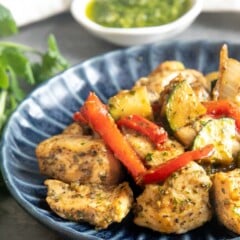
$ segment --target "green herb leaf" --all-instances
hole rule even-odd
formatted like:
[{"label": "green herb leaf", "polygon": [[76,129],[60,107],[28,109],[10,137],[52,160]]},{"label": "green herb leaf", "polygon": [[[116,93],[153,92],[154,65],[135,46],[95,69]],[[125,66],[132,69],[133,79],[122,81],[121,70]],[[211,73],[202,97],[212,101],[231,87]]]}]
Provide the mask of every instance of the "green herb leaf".
[{"label": "green herb leaf", "polygon": [[[48,51],[44,54],[35,49],[31,47],[16,43],[10,42],[0,42],[0,135],[1,135],[3,127],[11,114],[15,109],[18,105],[20,101],[22,101],[26,94],[21,85],[20,82],[25,81],[28,87],[31,85],[35,85],[41,81],[45,80],[60,72],[64,70],[69,66],[66,60],[62,56],[59,50],[55,39],[53,35],[50,35],[48,42]],[[39,58],[39,62],[32,64],[30,61],[29,54],[35,55]]]},{"label": "green herb leaf", "polygon": [[1,54],[1,58],[5,66],[11,66],[11,68],[15,73],[18,77],[23,78],[30,84],[34,84],[35,82],[31,68],[31,66],[30,62],[26,56],[25,56],[24,52],[16,48],[10,47],[6,47],[2,50]]},{"label": "green herb leaf", "polygon": [[5,110],[6,106],[7,96],[8,95],[6,90],[0,90],[0,131],[1,131],[4,125],[7,118],[7,116]]},{"label": "green herb leaf", "polygon": [[0,37],[7,36],[17,33],[18,31],[16,24],[14,20],[10,11],[2,5],[0,3]]},{"label": "green herb leaf", "polygon": [[8,70],[10,79],[10,90],[14,98],[19,102],[24,99],[25,95],[24,91],[23,90],[19,85],[19,82],[15,73],[14,69],[12,67],[8,66]]},{"label": "green herb leaf", "polygon": [[9,81],[8,76],[6,72],[6,70],[1,64],[0,66],[0,88],[5,89],[7,89],[9,86]]},{"label": "green herb leaf", "polygon": [[42,62],[39,64],[35,63],[33,67],[34,73],[34,75],[37,80],[37,82],[41,82],[47,79],[66,69],[69,65],[65,59],[62,56],[58,48],[58,46],[55,37],[51,34],[48,39],[48,51],[44,54],[42,58]]}]

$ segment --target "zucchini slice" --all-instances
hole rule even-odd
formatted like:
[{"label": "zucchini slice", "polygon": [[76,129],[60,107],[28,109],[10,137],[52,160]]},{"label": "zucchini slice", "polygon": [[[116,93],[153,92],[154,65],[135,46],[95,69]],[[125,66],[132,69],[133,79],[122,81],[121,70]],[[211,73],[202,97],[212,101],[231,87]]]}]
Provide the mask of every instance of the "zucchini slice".
[{"label": "zucchini slice", "polygon": [[149,100],[147,91],[145,86],[142,86],[138,87],[134,87],[133,89],[129,90],[124,90],[115,95],[109,99],[108,103],[109,111],[112,116],[115,120],[119,119],[121,117],[127,116],[133,114],[141,115],[142,116],[151,119],[153,118],[153,114],[151,104]]},{"label": "zucchini slice", "polygon": [[213,119],[212,117],[206,115],[202,117],[190,124],[185,126],[178,129],[174,132],[174,136],[186,147],[188,148],[188,147],[192,146],[194,140],[198,133],[207,122]]},{"label": "zucchini slice", "polygon": [[200,117],[202,115],[206,113],[206,110],[197,97],[194,92],[190,85],[185,81],[181,81],[175,85],[170,93],[165,107],[166,115],[167,120],[172,130],[175,131],[180,128],[189,124],[193,121]]},{"label": "zucchini slice", "polygon": [[236,141],[236,137],[235,120],[228,118],[221,118],[219,119],[213,119],[207,122],[200,131],[196,137],[193,144],[193,149],[197,149],[205,146],[209,144],[213,144],[215,148],[214,154],[207,159],[202,160],[202,162],[206,162],[215,163],[226,165],[230,164],[233,160],[233,154],[234,146]]}]

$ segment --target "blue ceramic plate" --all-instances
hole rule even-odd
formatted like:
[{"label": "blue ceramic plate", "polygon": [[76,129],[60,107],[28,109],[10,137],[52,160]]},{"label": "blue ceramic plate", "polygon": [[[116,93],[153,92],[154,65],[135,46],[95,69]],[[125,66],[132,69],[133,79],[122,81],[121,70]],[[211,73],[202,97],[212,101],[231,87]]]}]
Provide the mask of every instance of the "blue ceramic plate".
[{"label": "blue ceramic plate", "polygon": [[[174,59],[182,61],[189,68],[195,68],[205,73],[218,69],[219,50],[223,43],[195,42],[181,43],[175,42],[164,45],[151,45],[120,50],[97,57],[75,66],[51,79],[31,93],[21,104],[12,116],[6,127],[1,147],[2,152],[1,163],[2,173],[8,188],[16,200],[34,217],[46,225],[71,239],[135,239],[148,240],[157,239],[161,240],[180,239],[188,240],[207,239],[215,240],[219,239],[234,238],[233,234],[214,221],[207,224],[202,227],[183,235],[165,235],[133,225],[131,213],[121,224],[113,224],[106,230],[97,231],[91,226],[85,223],[77,223],[64,220],[53,213],[45,202],[46,188],[43,184],[44,177],[40,175],[35,154],[36,145],[41,141],[53,135],[61,132],[72,120],[72,114],[80,107],[90,91],[94,91],[104,101],[121,89],[130,88],[139,77],[145,76],[162,61]],[[240,59],[240,45],[229,44],[229,52],[232,57]]]}]

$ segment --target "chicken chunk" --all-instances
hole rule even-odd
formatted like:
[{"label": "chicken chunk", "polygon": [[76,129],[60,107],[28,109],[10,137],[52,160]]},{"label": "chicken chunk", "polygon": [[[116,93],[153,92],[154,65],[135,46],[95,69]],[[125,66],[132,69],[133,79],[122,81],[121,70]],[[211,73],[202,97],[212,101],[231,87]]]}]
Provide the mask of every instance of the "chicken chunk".
[{"label": "chicken chunk", "polygon": [[186,80],[192,87],[194,91],[201,101],[206,101],[209,97],[207,80],[206,79],[201,72],[193,69],[186,69],[181,62],[175,61],[165,61],[158,66],[148,77],[141,78],[136,82],[135,86],[145,86],[147,87],[149,99],[151,103],[158,101],[160,95],[164,90],[166,86],[180,75],[182,79]]},{"label": "chicken chunk", "polygon": [[95,138],[99,138],[99,136],[91,130],[91,128],[86,124],[82,124],[78,122],[74,122],[69,125],[63,130],[62,134],[73,135],[90,136],[94,137]]},{"label": "chicken chunk", "polygon": [[240,235],[240,169],[236,169],[229,172],[220,172],[215,174],[213,178],[213,186],[214,200],[216,207],[216,213],[219,219],[227,228],[236,233]]},{"label": "chicken chunk", "polygon": [[84,130],[82,126],[76,122],[75,122],[71,124],[64,129],[63,134],[74,135],[84,135]]},{"label": "chicken chunk", "polygon": [[142,135],[141,135],[135,131],[130,129],[122,128],[123,132],[127,140],[128,141],[135,151],[140,157],[140,158],[145,160],[145,165],[149,166],[150,167],[158,166],[158,165],[163,163],[183,153],[184,149],[182,145],[176,141],[174,140],[169,139],[164,143],[162,144],[162,148],[161,150],[157,149],[151,141],[146,137]]},{"label": "chicken chunk", "polygon": [[152,184],[146,185],[146,187],[142,194],[138,197],[135,209],[135,217],[134,222],[138,225],[146,227],[164,233],[175,233],[180,234],[196,228],[202,225],[211,219],[212,213],[209,201],[209,190],[211,186],[211,182],[209,177],[201,166],[194,162],[192,162],[170,176],[162,185],[158,184]]},{"label": "chicken chunk", "polygon": [[61,180],[65,182],[71,182],[78,181],[82,183],[87,183],[114,184],[118,183],[121,178],[122,172],[121,164],[113,155],[101,139],[94,139],[86,136],[61,134],[50,138],[40,143],[36,149],[36,153],[41,173],[50,177]]},{"label": "chicken chunk", "polygon": [[76,183],[67,184],[57,180],[46,180],[44,184],[48,187],[48,191],[46,200],[50,207],[55,213],[63,218],[70,220],[77,221],[85,221],[95,226],[99,229],[104,229],[108,227],[111,223],[116,222],[121,222],[123,218],[127,215],[132,205],[133,201],[133,195],[131,190],[127,182],[125,182],[116,186],[105,186],[97,184],[87,184],[83,185]]}]

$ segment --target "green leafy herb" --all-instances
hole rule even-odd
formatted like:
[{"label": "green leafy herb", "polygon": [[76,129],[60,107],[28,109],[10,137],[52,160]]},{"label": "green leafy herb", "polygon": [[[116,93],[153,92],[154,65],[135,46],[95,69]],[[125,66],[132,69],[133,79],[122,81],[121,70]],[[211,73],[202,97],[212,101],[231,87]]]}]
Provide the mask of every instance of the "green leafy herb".
[{"label": "green leafy herb", "polygon": [[50,35],[48,41],[48,51],[42,56],[42,60],[41,63],[38,63],[33,66],[34,71],[34,75],[37,80],[38,81],[42,81],[46,79],[50,76],[56,75],[59,72],[67,68],[68,67],[68,63],[67,62],[62,56],[59,51],[55,37],[52,35]]},{"label": "green leafy herb", "polygon": [[[44,54],[34,49],[27,46],[10,42],[0,42],[0,112],[0,134],[5,123],[9,116],[14,110],[16,108],[20,101],[22,101],[26,94],[22,87],[22,83],[25,82],[25,85],[34,86],[39,83],[45,80],[66,69],[69,65],[60,53],[55,37],[51,34],[48,39],[48,49]],[[38,58],[38,62],[30,62],[30,55],[36,55]]]},{"label": "green leafy herb", "polygon": [[[25,92],[22,87],[23,83],[30,86],[34,86],[39,83],[68,68],[69,65],[60,52],[55,37],[51,34],[48,39],[48,47],[47,51],[43,53],[31,47],[13,42],[0,42],[0,134],[1,134],[3,127],[11,113],[12,113],[19,103],[25,96]],[[0,4],[0,37],[10,35],[16,33],[18,30],[15,22],[10,11]],[[36,60],[36,56],[39,61],[33,62],[30,60],[33,54]]]},{"label": "green leafy herb", "polygon": [[10,11],[2,5],[0,3],[0,37],[7,36],[11,35],[18,32],[18,30],[15,22]]}]

